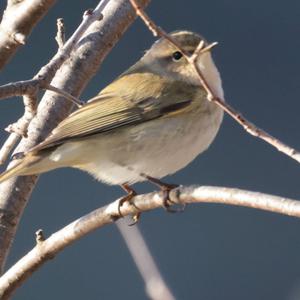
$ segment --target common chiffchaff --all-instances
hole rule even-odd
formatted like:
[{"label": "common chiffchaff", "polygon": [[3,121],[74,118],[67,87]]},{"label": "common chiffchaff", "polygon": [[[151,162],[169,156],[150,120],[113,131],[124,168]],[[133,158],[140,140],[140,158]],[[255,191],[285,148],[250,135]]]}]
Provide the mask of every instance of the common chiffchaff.
[{"label": "common chiffchaff", "polygon": [[[44,141],[25,153],[18,163],[13,167],[0,175],[0,182],[14,176],[36,174],[63,167],[73,167],[86,171],[99,180],[109,184],[123,185],[143,181],[149,176],[156,178],[161,178],[182,169],[209,146],[215,137],[222,121],[223,113],[222,109],[206,99],[206,93],[202,87],[194,70],[183,55],[171,44],[163,38],[155,42],[152,46],[138,62],[131,67],[86,104],[77,110],[60,123]],[[216,95],[223,98],[223,92],[219,73],[214,64],[209,50],[198,57],[198,63],[208,83]],[[201,40],[200,36],[192,32],[184,31],[178,31],[170,34],[184,50],[189,53],[193,52]]]}]

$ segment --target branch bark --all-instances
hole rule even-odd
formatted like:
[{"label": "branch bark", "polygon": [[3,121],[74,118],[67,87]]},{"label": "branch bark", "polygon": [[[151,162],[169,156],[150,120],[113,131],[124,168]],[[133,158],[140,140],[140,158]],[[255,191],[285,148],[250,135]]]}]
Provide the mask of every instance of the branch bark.
[{"label": "branch bark", "polygon": [[[110,204],[95,210],[88,214],[74,221],[70,224],[53,234],[47,240],[39,239],[36,246],[5,273],[0,279],[0,298],[4,300],[9,298],[15,289],[23,283],[27,278],[47,261],[51,259],[65,248],[77,240],[91,232],[103,226],[115,222],[119,217],[119,213],[118,209],[119,199]],[[204,203],[220,203],[228,205],[233,205],[249,207],[287,215],[291,216],[300,217],[300,201],[290,199],[261,193],[231,188],[204,186],[194,186],[184,187],[182,186],[170,191],[169,196],[171,203],[175,204]],[[125,216],[137,213],[137,207],[139,212],[145,212],[163,206],[164,199],[164,195],[161,191],[147,194],[135,196],[131,201],[132,205],[125,202],[122,208],[122,215]],[[38,236],[42,236],[41,231]]]},{"label": "branch bark", "polygon": [[36,25],[56,2],[56,0],[25,0],[21,1],[7,0],[8,3],[3,15],[0,26],[0,70],[4,67],[20,47],[24,45],[28,36]]},{"label": "branch bark", "polygon": [[[103,1],[106,5],[102,13],[104,17],[101,22],[94,22],[88,29],[78,43],[72,54],[72,59],[66,61],[56,74],[51,84],[56,87],[78,97],[88,82],[98,69],[102,61],[111,49],[128,27],[134,21],[135,13],[129,2],[125,0],[115,1]],[[8,252],[17,228],[18,223],[35,184],[37,180],[37,176],[28,176],[26,177],[14,178],[0,185],[0,265],[2,269]],[[68,101],[63,101],[63,99],[53,92],[46,92],[39,105],[37,114],[30,124],[28,130],[28,138],[22,140],[16,151],[19,152],[25,151],[44,139],[59,122],[67,116],[72,108],[72,104]],[[145,6],[151,0],[142,0],[140,5]]]},{"label": "branch bark", "polygon": [[[93,12],[89,10],[85,12],[83,21],[69,39],[66,44],[60,45],[59,50],[49,62],[44,66],[40,70],[31,80],[20,81],[0,86],[0,98],[4,98],[24,95],[24,99],[25,110],[24,116],[11,126],[11,129],[17,128],[22,129],[17,131],[13,130],[4,145],[0,151],[0,164],[5,161],[21,136],[27,136],[27,131],[29,124],[36,113],[36,111],[37,101],[38,92],[42,89],[47,89],[63,95],[70,100],[74,102],[78,105],[81,105],[78,100],[62,90],[52,86],[49,84],[58,70],[62,65],[70,56],[73,49],[89,26],[94,22],[99,20],[103,17],[101,13],[103,8],[107,4],[108,0],[103,0],[95,9]],[[62,30],[63,25],[58,26],[58,27],[58,34],[62,40]]]}]

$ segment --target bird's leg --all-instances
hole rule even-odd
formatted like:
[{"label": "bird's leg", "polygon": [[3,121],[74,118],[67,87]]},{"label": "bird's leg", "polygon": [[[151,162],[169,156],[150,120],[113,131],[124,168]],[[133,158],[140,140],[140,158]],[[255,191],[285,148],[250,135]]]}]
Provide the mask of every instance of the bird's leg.
[{"label": "bird's leg", "polygon": [[[137,194],[134,189],[132,189],[129,185],[125,183],[120,186],[128,193],[124,197],[120,199],[118,206],[118,212],[121,217],[123,217],[122,213],[121,212],[121,207],[125,202],[129,202],[132,205],[138,210],[138,209],[131,201],[132,198],[137,195]],[[134,225],[139,221],[141,213],[139,211],[132,216],[133,221],[134,222],[130,224],[130,226]]]},{"label": "bird's leg", "polygon": [[163,193],[163,206],[166,210],[166,211],[174,213],[176,212],[180,212],[184,211],[186,205],[185,204],[179,209],[172,209],[169,204],[170,202],[174,204],[174,202],[170,200],[169,196],[169,192],[173,189],[178,187],[180,185],[172,184],[168,184],[163,182],[156,178],[146,175],[143,174],[142,176],[146,178],[147,180],[160,188]]}]

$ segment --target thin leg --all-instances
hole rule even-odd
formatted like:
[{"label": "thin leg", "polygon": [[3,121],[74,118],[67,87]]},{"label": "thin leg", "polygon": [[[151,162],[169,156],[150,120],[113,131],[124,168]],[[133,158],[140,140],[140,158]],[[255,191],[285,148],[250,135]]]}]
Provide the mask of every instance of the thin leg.
[{"label": "thin leg", "polygon": [[127,192],[128,195],[132,195],[132,197],[136,195],[137,195],[137,194],[134,189],[129,186],[129,185],[125,183],[126,184],[122,184],[121,186],[125,192]]},{"label": "thin leg", "polygon": [[148,181],[154,184],[159,187],[163,190],[165,190],[169,191],[173,189],[178,187],[180,185],[172,184],[165,183],[156,178],[146,175],[143,175]]},{"label": "thin leg", "polygon": [[[137,194],[134,189],[133,189],[127,184],[122,184],[121,187],[126,191],[127,195],[120,199],[118,207],[118,211],[120,216],[123,217],[122,213],[121,212],[121,207],[125,202],[129,202],[132,205],[138,210],[138,209],[135,205],[131,203],[131,199],[135,196],[137,195]],[[133,221],[134,222],[130,224],[130,226],[134,225],[139,221],[141,213],[139,212],[138,212],[132,216]]]}]

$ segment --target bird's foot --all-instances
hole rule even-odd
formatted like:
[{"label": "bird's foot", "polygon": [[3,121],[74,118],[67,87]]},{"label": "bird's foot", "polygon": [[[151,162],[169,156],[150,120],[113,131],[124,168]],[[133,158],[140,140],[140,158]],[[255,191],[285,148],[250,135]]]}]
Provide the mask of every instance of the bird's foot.
[{"label": "bird's foot", "polygon": [[[135,210],[139,210],[137,206],[133,203],[131,201],[133,197],[137,195],[137,193],[127,184],[122,184],[121,187],[128,193],[124,197],[119,200],[118,207],[118,212],[120,217],[124,217],[121,211],[121,208],[124,203],[127,202],[131,205],[132,205],[137,209]],[[131,226],[137,224],[140,218],[141,214],[142,213],[138,212],[134,214],[133,213],[132,218],[133,222],[130,224],[128,225]]]},{"label": "bird's foot", "polygon": [[169,195],[170,191],[178,187],[180,185],[165,183],[156,178],[154,178],[150,176],[144,175],[147,180],[152,183],[159,187],[163,193],[163,206],[166,211],[171,213],[175,213],[182,212],[185,210],[186,204],[183,204],[181,207],[177,208],[173,208],[169,207],[173,204],[177,204],[175,202],[170,199]]},{"label": "bird's foot", "polygon": [[127,226],[132,226],[136,225],[139,221],[141,216],[141,214],[142,213],[138,212],[133,215],[132,216],[132,223],[131,223]]}]

